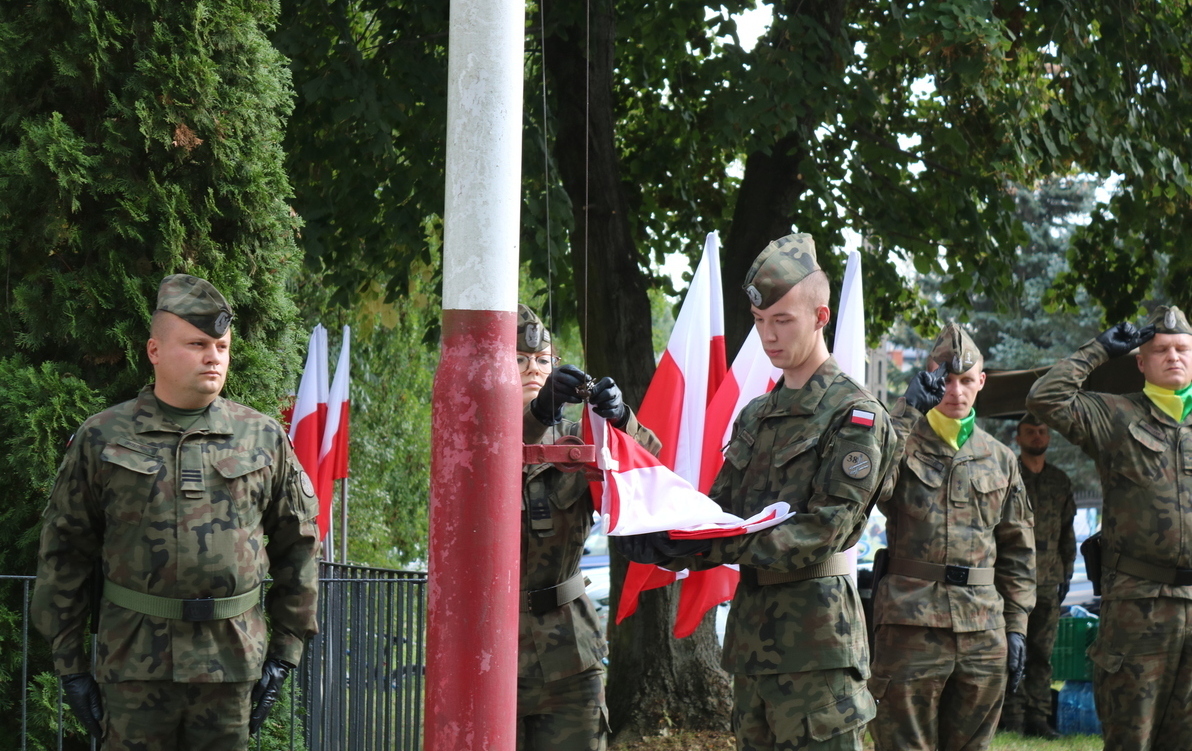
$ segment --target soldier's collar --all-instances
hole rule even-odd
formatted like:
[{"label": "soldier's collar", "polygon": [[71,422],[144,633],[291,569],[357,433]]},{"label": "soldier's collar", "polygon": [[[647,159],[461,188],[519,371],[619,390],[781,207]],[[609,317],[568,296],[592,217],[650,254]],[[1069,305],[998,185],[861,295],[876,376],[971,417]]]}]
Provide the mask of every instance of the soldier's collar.
[{"label": "soldier's collar", "polygon": [[815,413],[828,389],[843,372],[833,357],[829,356],[801,389],[791,389],[784,386],[785,376],[781,378],[771,392],[767,410],[762,417],[789,415],[809,415]]},{"label": "soldier's collar", "polygon": [[[138,394],[134,411],[134,433],[158,432],[180,432],[178,426],[166,416],[159,406],[151,383]],[[208,408],[206,416],[209,434],[232,435],[234,431],[223,397],[217,397]]]}]

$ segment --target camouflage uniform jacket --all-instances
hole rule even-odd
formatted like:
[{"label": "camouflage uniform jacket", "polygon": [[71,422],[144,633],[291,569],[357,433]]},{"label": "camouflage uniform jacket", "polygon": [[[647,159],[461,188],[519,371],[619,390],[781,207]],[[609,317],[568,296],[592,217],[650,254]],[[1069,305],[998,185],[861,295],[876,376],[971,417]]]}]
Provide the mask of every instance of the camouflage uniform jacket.
[{"label": "camouflage uniform jacket", "polygon": [[[201,421],[186,433],[161,412],[151,385],[133,399],[91,417],[81,426],[67,450],[43,516],[38,574],[31,611],[38,630],[50,640],[56,671],[63,675],[88,671],[82,650],[88,613],[89,577],[97,561],[106,579],[135,591],[175,599],[232,596],[257,589],[269,574],[274,578],[265,605],[272,623],[267,655],[298,664],[305,639],[316,632],[318,534],[314,521],[318,502],[279,422],[242,405],[217,397]],[[266,651],[266,620],[259,605],[234,618],[201,622],[164,619],[124,609],[104,599],[99,612],[97,681],[162,680],[178,682],[240,682],[258,679]]]},{"label": "camouflage uniform jacket", "polygon": [[746,518],[777,501],[787,501],[797,514],[776,527],[750,534],[716,540],[703,559],[678,559],[675,563],[703,569],[715,564],[741,564],[741,575],[729,616],[721,665],[732,674],[776,674],[854,667],[868,677],[868,648],[860,600],[851,576],[835,576],[759,586],[757,571],[787,573],[810,567],[854,546],[860,538],[874,496],[890,490],[888,479],[895,463],[897,437],[885,408],[829,358],[801,389],[786,388],[781,380],[770,393],[750,401],[736,420],[724,464],[709,494],[727,511]]},{"label": "camouflage uniform jacket", "polygon": [[1034,515],[1034,534],[1036,549],[1036,578],[1038,587],[1057,585],[1070,580],[1073,574],[1076,551],[1076,542],[1073,524],[1076,508],[1070,479],[1063,471],[1049,463],[1045,463],[1041,471],[1036,474],[1026,468],[1019,458],[1019,469]]},{"label": "camouflage uniform jacket", "polygon": [[[1027,401],[1028,409],[1090,455],[1098,467],[1104,498],[1102,531],[1103,561],[1118,553],[1166,568],[1192,568],[1192,416],[1179,423],[1156,407],[1142,392],[1120,395],[1084,391],[1080,388],[1090,372],[1109,358],[1101,344],[1092,339],[1034,383]],[[1163,596],[1192,599],[1192,586],[1168,585],[1116,571],[1105,565],[1102,588],[1104,599],[1131,599]]]},{"label": "camouflage uniform jacket", "polygon": [[892,412],[899,433],[906,436],[893,496],[877,505],[887,519],[887,536],[890,558],[959,566],[996,569],[994,585],[953,585],[890,573],[883,577],[875,594],[875,623],[947,628],[959,633],[1003,628],[1025,635],[1028,616],[1035,603],[1035,563],[1033,517],[1014,453],[978,426],[958,451],[937,435],[925,417],[900,398]]},{"label": "camouflage uniform jacket", "polygon": [[[537,464],[523,467],[523,486],[520,582],[522,592],[547,588],[563,583],[577,573],[585,542],[592,527],[593,502],[584,472],[564,472],[549,464]],[[539,615],[522,611],[519,616],[518,675],[551,682],[579,673],[597,664],[608,652],[591,599],[585,594],[566,605]],[[552,427],[543,426],[526,408],[523,420],[523,441],[527,444],[553,444],[565,435],[580,436],[580,424],[566,420]],[[655,455],[661,447],[656,437],[631,414],[624,431]],[[549,519],[540,522],[540,529],[534,529],[531,510],[536,506],[545,510],[549,503]]]}]

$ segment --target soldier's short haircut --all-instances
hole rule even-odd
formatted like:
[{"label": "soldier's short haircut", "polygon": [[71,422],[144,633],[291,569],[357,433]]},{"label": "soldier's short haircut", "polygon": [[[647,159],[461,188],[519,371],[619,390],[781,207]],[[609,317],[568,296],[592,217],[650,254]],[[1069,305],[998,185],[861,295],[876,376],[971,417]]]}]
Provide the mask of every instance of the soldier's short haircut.
[{"label": "soldier's short haircut", "polygon": [[1028,411],[1017,423],[1016,431],[1020,434],[1021,428],[1025,425],[1040,426],[1045,424],[1037,417]]},{"label": "soldier's short haircut", "polygon": [[799,296],[813,307],[829,305],[831,292],[830,285],[830,279],[822,269],[817,269],[809,274],[795,286],[799,289]]}]

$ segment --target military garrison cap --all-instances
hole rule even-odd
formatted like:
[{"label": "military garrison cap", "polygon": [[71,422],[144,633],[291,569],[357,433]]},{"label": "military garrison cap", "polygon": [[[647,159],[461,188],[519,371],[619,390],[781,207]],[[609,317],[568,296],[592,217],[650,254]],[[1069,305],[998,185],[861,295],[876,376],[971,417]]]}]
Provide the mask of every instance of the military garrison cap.
[{"label": "military garrison cap", "polygon": [[760,309],[766,309],[783,297],[789,290],[819,268],[816,257],[814,242],[810,234],[796,233],[774,240],[757,257],[745,277],[743,287],[752,305]]},{"label": "military garrison cap", "polygon": [[185,274],[174,274],[164,278],[159,286],[156,310],[173,313],[212,337],[221,338],[227,331],[233,316],[232,310],[220,292],[209,281]]},{"label": "military garrison cap", "polygon": [[941,364],[946,364],[949,368],[949,372],[958,374],[966,372],[982,359],[981,353],[968,334],[956,323],[949,323],[940,333],[935,341],[928,359],[928,369],[933,370]]},{"label": "military garrison cap", "polygon": [[1192,334],[1192,328],[1184,314],[1177,306],[1160,306],[1155,309],[1147,320],[1145,325],[1154,325],[1156,334]]},{"label": "military garrison cap", "polygon": [[1039,426],[1046,424],[1031,412],[1027,412],[1017,423],[1017,427],[1021,428],[1022,425]]},{"label": "military garrison cap", "polygon": [[516,349],[522,352],[534,353],[550,349],[550,334],[536,314],[527,306],[519,303],[517,313],[518,317]]}]

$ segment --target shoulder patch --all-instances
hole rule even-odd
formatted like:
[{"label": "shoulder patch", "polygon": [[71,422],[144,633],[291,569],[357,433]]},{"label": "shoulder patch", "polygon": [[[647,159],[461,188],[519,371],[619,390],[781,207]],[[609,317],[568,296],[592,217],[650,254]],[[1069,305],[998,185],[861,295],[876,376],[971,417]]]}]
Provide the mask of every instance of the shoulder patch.
[{"label": "shoulder patch", "polygon": [[849,424],[870,428],[874,425],[875,417],[875,413],[873,412],[860,409],[853,409],[850,416]]},{"label": "shoulder patch", "polygon": [[301,470],[300,479],[303,491],[310,496],[316,495],[313,483],[305,470]]},{"label": "shoulder patch", "polygon": [[867,477],[872,470],[872,461],[867,453],[860,451],[851,451],[843,457],[842,468],[846,475],[855,480],[861,480]]}]

